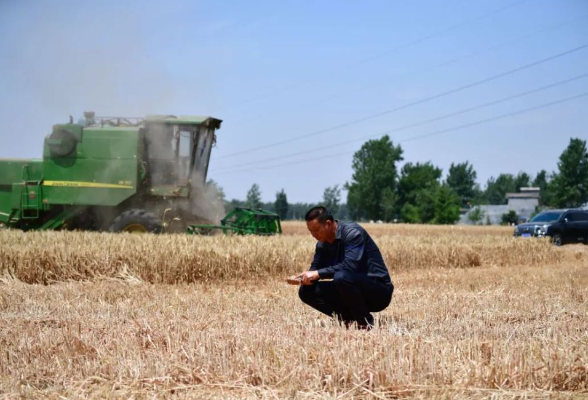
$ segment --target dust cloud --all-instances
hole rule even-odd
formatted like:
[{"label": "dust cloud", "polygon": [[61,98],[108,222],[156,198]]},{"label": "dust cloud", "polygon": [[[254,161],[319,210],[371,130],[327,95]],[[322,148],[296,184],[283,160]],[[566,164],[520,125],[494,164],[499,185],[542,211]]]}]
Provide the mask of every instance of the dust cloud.
[{"label": "dust cloud", "polygon": [[19,132],[19,137],[10,140],[10,145],[0,149],[0,157],[39,157],[44,136],[49,133],[53,124],[65,123],[71,114],[75,120],[86,110],[95,110],[98,116],[131,117],[143,117],[148,114],[203,115],[214,113],[218,100],[214,71],[191,50],[174,48],[174,40],[191,33],[183,22],[189,16],[179,14],[180,10],[171,5],[152,1],[110,4],[65,1],[61,2],[21,2],[10,7],[10,18],[5,21],[10,32],[11,40],[5,44],[5,53],[0,62],[2,68],[5,93],[14,93],[15,101],[0,106],[0,116],[5,128],[2,132]]},{"label": "dust cloud", "polygon": [[[13,157],[40,157],[44,136],[50,132],[52,124],[65,123],[71,114],[76,122],[84,111],[95,111],[97,116],[122,117],[144,117],[149,114],[204,115],[213,113],[219,101],[215,87],[214,69],[192,50],[174,47],[174,40],[189,35],[196,44],[199,39],[190,28],[198,21],[177,6],[153,1],[134,3],[122,2],[115,5],[65,1],[57,3],[16,3],[10,7],[10,40],[0,63],[4,72],[7,93],[13,92],[26,100],[0,107],[0,116],[5,128],[3,132],[19,132],[18,136],[6,141],[11,144],[0,150],[0,156]],[[169,147],[171,139],[166,132],[162,137],[153,140],[153,151],[160,163],[151,170],[153,184],[186,184],[188,159],[184,154],[179,165],[174,165],[174,156]],[[217,200],[218,194],[215,188],[205,184],[203,175],[200,180],[194,176],[189,212],[203,217],[212,222],[218,222],[224,215],[224,205]],[[107,181],[116,166],[108,166],[99,173]]]},{"label": "dust cloud", "polygon": [[223,198],[216,185],[212,184],[203,184],[201,180],[197,180],[197,183],[192,185],[192,196],[190,204],[191,210],[193,214],[210,222],[216,225],[220,224],[220,220],[225,216],[225,210]]}]

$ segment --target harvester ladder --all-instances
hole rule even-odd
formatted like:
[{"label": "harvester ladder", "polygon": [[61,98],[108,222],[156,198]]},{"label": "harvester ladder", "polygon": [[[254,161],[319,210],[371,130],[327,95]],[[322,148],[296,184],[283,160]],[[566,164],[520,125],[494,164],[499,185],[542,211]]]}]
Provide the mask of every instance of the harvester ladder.
[{"label": "harvester ladder", "polygon": [[41,207],[40,181],[33,181],[29,180],[29,176],[28,165],[24,165],[21,178],[23,187],[21,198],[21,219],[35,219],[39,218],[39,214]]}]

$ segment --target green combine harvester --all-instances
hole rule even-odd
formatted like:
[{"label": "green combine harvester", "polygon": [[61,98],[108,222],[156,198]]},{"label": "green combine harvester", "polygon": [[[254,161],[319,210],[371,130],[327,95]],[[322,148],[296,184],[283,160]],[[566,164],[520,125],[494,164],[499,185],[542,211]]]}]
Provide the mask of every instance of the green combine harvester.
[{"label": "green combine harvester", "polygon": [[96,118],[93,112],[86,112],[82,120],[54,126],[51,134],[45,138],[42,159],[0,159],[0,226],[25,230],[69,229],[138,232],[154,232],[185,231],[189,225],[214,221],[209,216],[197,215],[198,202],[203,200],[211,151],[216,139],[215,131],[220,128],[222,121],[211,117],[158,115],[141,118]]}]

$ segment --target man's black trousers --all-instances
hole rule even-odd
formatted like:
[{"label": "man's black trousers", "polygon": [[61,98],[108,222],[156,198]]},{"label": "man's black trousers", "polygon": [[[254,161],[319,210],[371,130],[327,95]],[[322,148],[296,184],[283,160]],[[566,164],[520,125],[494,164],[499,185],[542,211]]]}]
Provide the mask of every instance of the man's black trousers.
[{"label": "man's black trousers", "polygon": [[367,275],[348,271],[337,271],[334,276],[332,281],[319,281],[309,285],[300,286],[299,293],[300,299],[305,303],[325,314],[347,322],[356,322],[360,325],[373,324],[373,319],[371,312],[381,311],[388,306],[392,298],[393,286],[370,278]]}]

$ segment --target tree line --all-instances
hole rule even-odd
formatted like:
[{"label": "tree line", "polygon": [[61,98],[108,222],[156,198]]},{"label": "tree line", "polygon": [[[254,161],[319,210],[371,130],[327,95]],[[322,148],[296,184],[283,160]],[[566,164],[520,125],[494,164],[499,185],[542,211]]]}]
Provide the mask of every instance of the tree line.
[{"label": "tree line", "polygon": [[[588,202],[588,153],[585,140],[573,138],[559,157],[558,170],[550,173],[542,169],[534,178],[524,171],[517,174],[503,173],[489,179],[482,190],[477,182],[477,174],[471,162],[452,163],[444,180],[442,169],[429,162],[406,163],[399,169],[399,164],[403,159],[403,150],[400,145],[395,145],[386,134],[382,138],[368,141],[353,155],[351,180],[341,186],[337,184],[324,189],[322,203],[340,219],[384,221],[397,221],[413,223],[454,224],[459,218],[461,213],[477,205],[490,204],[507,204],[506,194],[520,192],[522,187],[538,187],[540,191],[540,208],[567,208],[580,207]],[[303,219],[306,211],[316,204],[308,203],[289,203],[284,189],[276,193],[275,202],[262,203],[260,185],[253,184],[244,200],[225,200],[223,191],[213,182],[208,183],[216,186],[227,212],[236,207],[262,208],[278,213],[282,219]],[[342,203],[341,190],[348,192],[346,202]]]},{"label": "tree line", "polygon": [[[317,205],[324,205],[329,209],[340,219],[347,219],[346,205],[341,203],[341,188],[337,185],[325,189],[322,202],[318,203],[289,203],[284,189],[277,192],[275,196],[275,201],[271,202],[263,202],[261,199],[261,191],[258,184],[253,184],[249,190],[245,200],[233,199],[229,201],[224,200],[224,193],[220,196],[224,201],[225,209],[228,213],[235,208],[240,207],[244,207],[257,209],[260,208],[277,213],[281,219],[288,220],[302,220],[309,209]],[[222,193],[222,188],[218,188]]]}]

